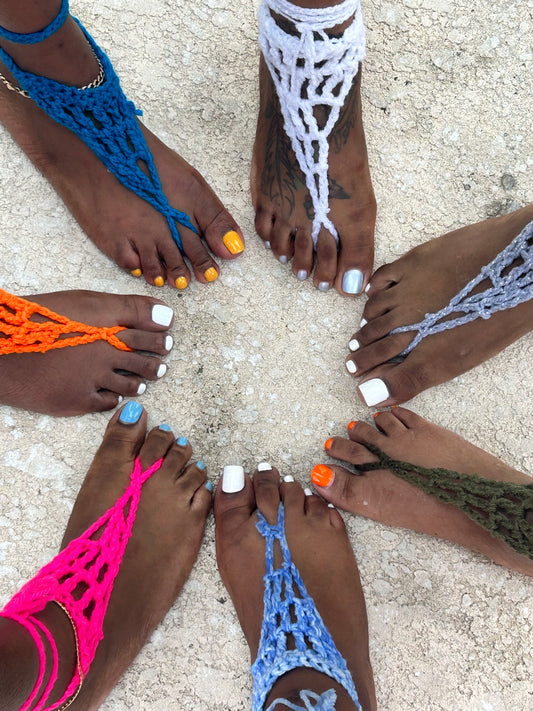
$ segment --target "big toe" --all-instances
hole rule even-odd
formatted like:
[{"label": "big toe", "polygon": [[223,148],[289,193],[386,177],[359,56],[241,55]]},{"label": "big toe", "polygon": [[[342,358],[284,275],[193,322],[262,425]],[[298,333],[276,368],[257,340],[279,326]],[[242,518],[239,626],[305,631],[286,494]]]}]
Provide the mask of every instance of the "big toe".
[{"label": "big toe", "polygon": [[335,465],[328,466],[320,463],[314,467],[311,474],[311,479],[316,491],[323,498],[337,507],[353,513],[360,513],[369,517],[366,509],[375,507],[375,492],[369,476],[364,474],[360,475],[354,474],[342,467]]}]

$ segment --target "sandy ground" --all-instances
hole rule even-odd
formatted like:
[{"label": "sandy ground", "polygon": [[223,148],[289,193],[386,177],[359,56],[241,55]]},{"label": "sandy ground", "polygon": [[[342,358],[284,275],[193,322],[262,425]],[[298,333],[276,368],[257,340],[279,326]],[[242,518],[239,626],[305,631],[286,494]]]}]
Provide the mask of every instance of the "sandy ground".
[{"label": "sandy ground", "polygon": [[[226,462],[240,462],[249,469],[265,458],[307,483],[312,465],[326,459],[322,443],[333,434],[343,434],[350,419],[371,419],[343,366],[349,339],[361,317],[364,298],[345,299],[296,281],[288,267],[275,262],[254,233],[248,178],[258,99],[256,3],[219,0],[179,4],[164,0],[75,1],[73,9],[110,54],[127,93],[144,109],[146,123],[204,174],[239,221],[248,240],[245,256],[222,267],[221,279],[209,286],[192,284],[185,294],[151,287],[119,270],[89,242],[53,191],[1,128],[2,174],[0,200],[0,285],[20,294],[80,287],[122,293],[150,293],[166,299],[177,315],[168,374],[141,397],[153,426],[164,421],[189,438],[215,480]],[[371,166],[378,202],[376,266],[392,260],[413,246],[453,228],[514,209],[531,199],[532,164],[531,101],[533,1],[509,0],[504,6],[485,0],[405,0],[401,3],[368,0],[364,5],[369,40],[363,94]],[[368,603],[372,655],[380,710],[386,711],[459,709],[463,711],[532,711],[532,581],[507,571],[459,547],[348,515],[346,520],[360,568]],[[234,611],[216,570],[213,523],[210,519],[199,559],[179,600],[104,706],[107,711],[236,711],[250,707],[249,657]],[[54,555],[74,499],[109,417],[105,413],[60,421],[4,407],[0,409],[0,601],[4,601]],[[417,397],[409,404],[416,412],[459,433],[518,468],[533,472],[531,428],[533,338],[528,336],[476,370]]]}]

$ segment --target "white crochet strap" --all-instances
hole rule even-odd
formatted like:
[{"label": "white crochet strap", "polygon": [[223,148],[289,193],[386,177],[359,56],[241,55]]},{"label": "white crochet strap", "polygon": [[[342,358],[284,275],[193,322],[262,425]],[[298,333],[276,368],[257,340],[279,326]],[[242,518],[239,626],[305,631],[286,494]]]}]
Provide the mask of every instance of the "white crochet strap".
[{"label": "white crochet strap", "polygon": [[[328,160],[329,148],[328,139],[339,117],[340,111],[351,88],[365,54],[365,33],[359,0],[347,0],[337,5],[321,9],[301,8],[285,0],[263,0],[259,10],[259,43],[278,95],[286,132],[289,137],[312,199],[314,214],[312,234],[314,245],[323,226],[338,240],[336,228],[328,217],[329,209]],[[283,30],[274,20],[272,13],[279,14],[294,24],[297,34],[291,34]],[[325,31],[345,22],[352,17],[352,21],[340,37],[329,37]],[[319,126],[314,110],[319,107],[325,108],[327,119],[325,125]]]}]

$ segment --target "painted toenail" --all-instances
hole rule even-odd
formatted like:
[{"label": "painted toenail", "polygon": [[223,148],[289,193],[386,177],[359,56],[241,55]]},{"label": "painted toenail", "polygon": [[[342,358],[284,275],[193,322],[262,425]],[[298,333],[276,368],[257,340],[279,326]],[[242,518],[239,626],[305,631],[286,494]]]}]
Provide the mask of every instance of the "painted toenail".
[{"label": "painted toenail", "polygon": [[232,230],[225,234],[223,238],[223,242],[226,247],[231,254],[237,254],[241,253],[244,249],[244,245],[240,237],[236,231]]},{"label": "painted toenail", "polygon": [[222,490],[226,493],[236,493],[241,491],[244,487],[244,471],[243,467],[236,465],[228,465],[223,468]]},{"label": "painted toenail", "polygon": [[271,245],[270,241],[265,241],[264,244],[265,248],[270,249],[271,249]]},{"label": "painted toenail", "polygon": [[161,424],[158,429],[164,431],[168,432],[172,430],[168,424]]},{"label": "painted toenail", "polygon": [[307,488],[305,488],[304,491],[305,496],[308,497],[313,495],[313,493],[311,489]]},{"label": "painted toenail", "polygon": [[208,282],[212,282],[216,280],[217,279],[219,275],[217,271],[214,267],[211,267],[204,272],[204,277]]},{"label": "painted toenail", "polygon": [[357,368],[356,364],[351,360],[347,360],[349,361],[346,361],[346,368],[350,374],[354,374],[357,372]]},{"label": "painted toenail", "polygon": [[355,427],[356,421],[351,421],[347,426],[347,427],[350,431]]},{"label": "painted toenail", "polygon": [[320,292],[325,292],[329,291],[330,286],[329,282],[320,282],[318,285],[318,290],[322,291]]},{"label": "painted toenail", "polygon": [[172,321],[173,317],[173,310],[169,307],[165,305],[161,304],[155,304],[152,309],[152,321],[158,325],[168,327]]},{"label": "painted toenail", "polygon": [[213,492],[213,484],[209,481],[208,480],[205,484],[205,488],[211,493]]},{"label": "painted toenail", "polygon": [[180,436],[176,441],[179,446],[183,447],[187,446],[188,442],[188,440],[184,437]]},{"label": "painted toenail", "polygon": [[161,378],[167,371],[167,366],[164,364],[160,364],[156,373],[156,377],[159,378]]},{"label": "painted toenail", "polygon": [[352,339],[349,343],[349,349],[353,352],[354,352],[358,350],[360,346],[358,340],[356,339]]},{"label": "painted toenail", "polygon": [[377,378],[375,378],[364,382],[359,385],[359,389],[364,400],[367,406],[374,406],[381,403],[390,397],[388,389],[384,381]]},{"label": "painted toenail", "polygon": [[146,390],[146,384],[144,383],[140,383],[137,390],[137,395],[143,395]]},{"label": "painted toenail", "polygon": [[205,464],[203,463],[204,462],[200,460],[196,462],[196,466],[201,470],[205,470]]},{"label": "painted toenail", "polygon": [[291,483],[295,481],[294,477],[291,475],[286,475],[285,477],[284,475],[283,481],[287,483]]},{"label": "painted toenail", "polygon": [[185,277],[181,276],[175,279],[175,286],[180,290],[187,288],[188,284],[187,280]]},{"label": "painted toenail", "polygon": [[326,450],[329,450],[331,447],[333,442],[333,438],[329,438],[325,443],[324,446]]},{"label": "painted toenail", "polygon": [[154,280],[154,285],[158,287],[160,287],[164,286],[165,282],[164,278],[161,276],[157,276]]},{"label": "painted toenail", "polygon": [[121,404],[122,403],[124,399],[122,395],[119,395],[118,398],[118,404]]},{"label": "painted toenail", "polygon": [[327,507],[333,509],[335,508],[333,504],[329,503],[328,503]]},{"label": "painted toenail", "polygon": [[288,257],[285,255],[281,255],[279,258],[279,262],[283,264],[286,264],[288,260]]},{"label": "painted toenail", "polygon": [[370,289],[371,286],[369,282],[366,287],[364,291],[366,292],[364,293],[368,293]]},{"label": "painted toenail", "polygon": [[131,273],[134,277],[138,277],[142,276],[142,270],[139,268],[132,270]]},{"label": "painted toenail", "polygon": [[257,465],[257,471],[261,472],[264,471],[271,471],[272,469],[270,463],[266,462],[262,462]]},{"label": "painted toenail", "polygon": [[173,345],[174,342],[172,337],[169,334],[165,339],[165,350],[168,352],[172,349]]},{"label": "painted toenail", "polygon": [[311,478],[314,484],[321,487],[326,487],[330,485],[333,481],[334,475],[333,471],[328,467],[324,465],[320,464],[312,468]]},{"label": "painted toenail", "polygon": [[364,275],[359,269],[353,269],[348,271],[344,274],[342,284],[342,288],[345,293],[353,294],[357,294],[361,292],[364,279]]},{"label": "painted toenail", "polygon": [[360,324],[360,328],[362,328],[368,323],[366,319],[364,318],[362,318]]},{"label": "painted toenail", "polygon": [[379,411],[375,413],[373,415],[374,420],[380,413]]},{"label": "painted toenail", "polygon": [[307,271],[302,269],[297,272],[297,279],[301,281],[304,281],[306,278],[307,280],[308,273]]},{"label": "painted toenail", "polygon": [[123,408],[121,412],[119,417],[119,421],[124,424],[132,424],[137,423],[142,413],[143,409],[142,405],[133,401],[129,401]]}]

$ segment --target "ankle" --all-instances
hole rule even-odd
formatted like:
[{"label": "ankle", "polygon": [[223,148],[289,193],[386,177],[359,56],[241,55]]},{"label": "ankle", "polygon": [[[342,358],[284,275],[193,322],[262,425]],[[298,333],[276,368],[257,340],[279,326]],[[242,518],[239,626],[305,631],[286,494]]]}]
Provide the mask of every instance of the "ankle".
[{"label": "ankle", "polygon": [[[49,631],[57,647],[58,661],[57,679],[47,699],[47,705],[57,702],[63,695],[73,678],[77,663],[76,641],[72,624],[65,612],[54,602],[48,604],[44,610],[36,615],[37,619],[44,624]],[[49,650],[47,650],[47,661],[43,685],[43,689],[50,677],[52,670],[52,658]]]},{"label": "ankle", "polygon": [[39,659],[35,643],[27,630],[17,622],[7,618],[0,617],[0,637],[2,641],[0,647],[0,707],[5,711],[15,711],[20,708],[29,697],[37,681],[39,670]]},{"label": "ankle", "polygon": [[[265,710],[278,699],[283,698],[295,705],[303,705],[300,695],[301,690],[310,690],[319,695],[323,694],[332,688],[336,692],[337,700],[335,706],[335,711],[354,711],[357,707],[344,688],[329,676],[313,669],[301,667],[287,673],[277,680],[267,698],[264,706]],[[364,703],[364,697],[360,698],[360,703],[363,711],[374,711],[375,706]],[[275,705],[275,711],[284,711],[288,708],[282,703]]]}]

